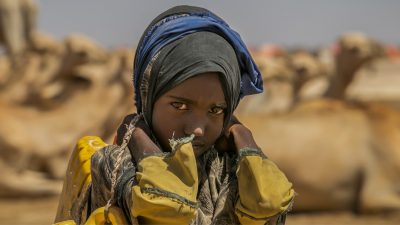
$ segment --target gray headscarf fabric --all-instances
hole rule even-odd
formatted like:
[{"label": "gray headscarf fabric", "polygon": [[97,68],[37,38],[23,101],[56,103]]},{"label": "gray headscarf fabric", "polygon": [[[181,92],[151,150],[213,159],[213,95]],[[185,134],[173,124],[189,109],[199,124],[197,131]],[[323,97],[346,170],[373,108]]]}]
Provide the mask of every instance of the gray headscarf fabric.
[{"label": "gray headscarf fabric", "polygon": [[222,37],[214,33],[208,32],[196,32],[173,42],[162,48],[152,59],[148,65],[140,81],[140,91],[142,106],[141,110],[147,123],[151,127],[152,121],[151,121],[154,102],[167,91],[184,81],[196,75],[208,72],[216,72],[220,74],[220,78],[228,108],[227,109],[224,124],[225,126],[229,121],[231,116],[239,101],[240,89],[240,71],[235,52],[231,45]]}]

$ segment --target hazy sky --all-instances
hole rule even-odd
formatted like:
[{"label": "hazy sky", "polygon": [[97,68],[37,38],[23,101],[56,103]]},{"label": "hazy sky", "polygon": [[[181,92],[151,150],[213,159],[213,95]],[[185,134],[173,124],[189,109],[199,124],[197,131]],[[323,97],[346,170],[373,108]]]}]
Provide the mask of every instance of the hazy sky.
[{"label": "hazy sky", "polygon": [[274,43],[289,46],[296,46],[313,47],[331,44],[339,34],[348,31],[361,31],[379,40],[392,44],[400,44],[400,1],[396,0],[259,0],[255,1],[247,0],[182,1],[174,0],[65,0],[38,0],[40,10],[38,23],[40,30],[53,35],[59,39],[72,32],[84,33],[93,38],[103,45],[108,47],[119,46],[132,46],[136,45],[142,33],[151,20],[160,13],[173,6],[183,4],[194,5],[207,8],[226,20],[231,27],[238,31],[248,45],[259,45],[265,43]]}]

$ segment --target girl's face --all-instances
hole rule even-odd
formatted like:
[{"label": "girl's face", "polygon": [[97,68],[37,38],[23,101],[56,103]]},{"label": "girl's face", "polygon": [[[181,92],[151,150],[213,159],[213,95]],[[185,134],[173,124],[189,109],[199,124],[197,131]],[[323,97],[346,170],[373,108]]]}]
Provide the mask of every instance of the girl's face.
[{"label": "girl's face", "polygon": [[156,136],[161,144],[163,149],[170,150],[168,139],[174,137],[175,139],[185,137],[194,133],[195,137],[192,143],[196,158],[209,149],[215,142],[222,132],[225,113],[227,108],[224,93],[217,73],[203,73],[195,76],[186,80],[173,88],[160,97],[155,103],[153,109],[152,122],[152,126]]}]

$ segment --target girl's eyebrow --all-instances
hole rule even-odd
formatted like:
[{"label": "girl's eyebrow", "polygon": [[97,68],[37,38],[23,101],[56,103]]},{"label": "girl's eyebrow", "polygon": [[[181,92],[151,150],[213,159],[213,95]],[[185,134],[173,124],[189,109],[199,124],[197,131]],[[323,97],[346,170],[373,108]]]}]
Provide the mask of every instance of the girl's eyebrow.
[{"label": "girl's eyebrow", "polygon": [[[168,95],[169,98],[172,98],[176,100],[191,104],[194,104],[194,101],[190,99],[183,97],[171,95]],[[222,107],[227,107],[227,104],[224,102],[220,102],[222,103],[216,103],[215,106]]]},{"label": "girl's eyebrow", "polygon": [[220,107],[227,107],[227,105],[224,101],[223,103],[219,103],[215,104],[215,106]]},{"label": "girl's eyebrow", "polygon": [[182,97],[170,95],[168,97],[181,101],[185,102],[186,103],[194,103],[194,101],[193,100]]}]

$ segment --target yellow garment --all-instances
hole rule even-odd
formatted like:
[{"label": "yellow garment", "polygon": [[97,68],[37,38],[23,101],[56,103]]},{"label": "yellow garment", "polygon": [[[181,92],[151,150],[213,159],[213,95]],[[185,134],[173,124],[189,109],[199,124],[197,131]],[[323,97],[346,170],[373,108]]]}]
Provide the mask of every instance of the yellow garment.
[{"label": "yellow garment", "polygon": [[[172,193],[178,195],[180,199],[186,199],[195,204],[198,184],[196,160],[190,143],[186,143],[176,149],[175,154],[171,157],[150,156],[144,159],[139,163],[139,171],[137,174],[139,185],[132,188],[132,197],[133,207],[131,210],[132,216],[139,217],[140,224],[189,224],[191,220],[195,218],[196,210],[187,204],[167,194]],[[235,212],[238,217],[241,224],[264,224],[271,218],[287,210],[291,203],[295,194],[291,184],[284,175],[272,161],[257,155],[242,156],[239,161],[237,173],[239,188],[239,198],[235,207]],[[145,192],[148,188],[166,192],[166,194],[154,193]]]},{"label": "yellow garment", "polygon": [[[104,207],[101,207],[92,212],[90,216],[83,225],[105,225],[106,223],[104,213]],[[112,225],[121,225],[128,224],[123,213],[121,209],[117,207],[110,207],[109,212],[109,218]],[[54,224],[55,225],[76,225],[75,221],[71,220],[66,220],[68,221],[64,221]]]},{"label": "yellow garment", "polygon": [[265,158],[258,156],[244,156],[240,158],[237,173],[239,189],[239,198],[235,206],[237,215],[241,224],[264,224],[267,219],[287,210],[293,200],[295,193],[291,184],[284,175],[273,162]]},{"label": "yellow garment", "polygon": [[55,221],[57,222],[71,220],[76,220],[77,218],[86,217],[86,215],[82,215],[84,209],[80,209],[78,205],[84,201],[89,196],[85,196],[91,182],[90,169],[90,158],[96,151],[108,145],[98,137],[92,136],[87,136],[80,139],[79,140],[70,158],[61,196],[60,197],[59,204]]},{"label": "yellow garment", "polygon": [[190,143],[186,143],[181,146],[172,154],[168,156],[150,156],[143,159],[138,165],[138,170],[137,175],[138,185],[132,188],[132,198],[133,206],[131,210],[132,216],[138,217],[140,224],[188,224],[196,217],[196,200],[198,189],[198,178],[196,161],[192,147]]},{"label": "yellow garment", "polygon": [[[138,185],[132,186],[132,201],[131,216],[139,219],[140,224],[188,224],[196,217],[197,209],[198,178],[196,160],[190,142],[173,145],[175,150],[173,154],[161,156],[149,156],[140,161],[136,178]],[[239,198],[235,206],[235,212],[242,224],[263,224],[270,218],[287,210],[291,204],[295,193],[290,182],[272,161],[257,155],[240,156],[237,172]],[[90,158],[95,152],[106,145],[99,137],[85,137],[79,140],[70,160],[56,219],[56,225],[74,225],[78,217],[84,221],[88,217],[84,215],[85,209],[77,209],[78,203],[84,202],[85,194],[91,182],[90,169]],[[99,208],[93,212],[84,224],[87,225],[104,224],[104,208]],[[114,225],[127,223],[121,210],[113,206],[110,210],[110,216]]]},{"label": "yellow garment", "polygon": [[52,224],[54,225],[76,225],[75,221],[73,220],[65,220],[67,221],[63,221]]}]

